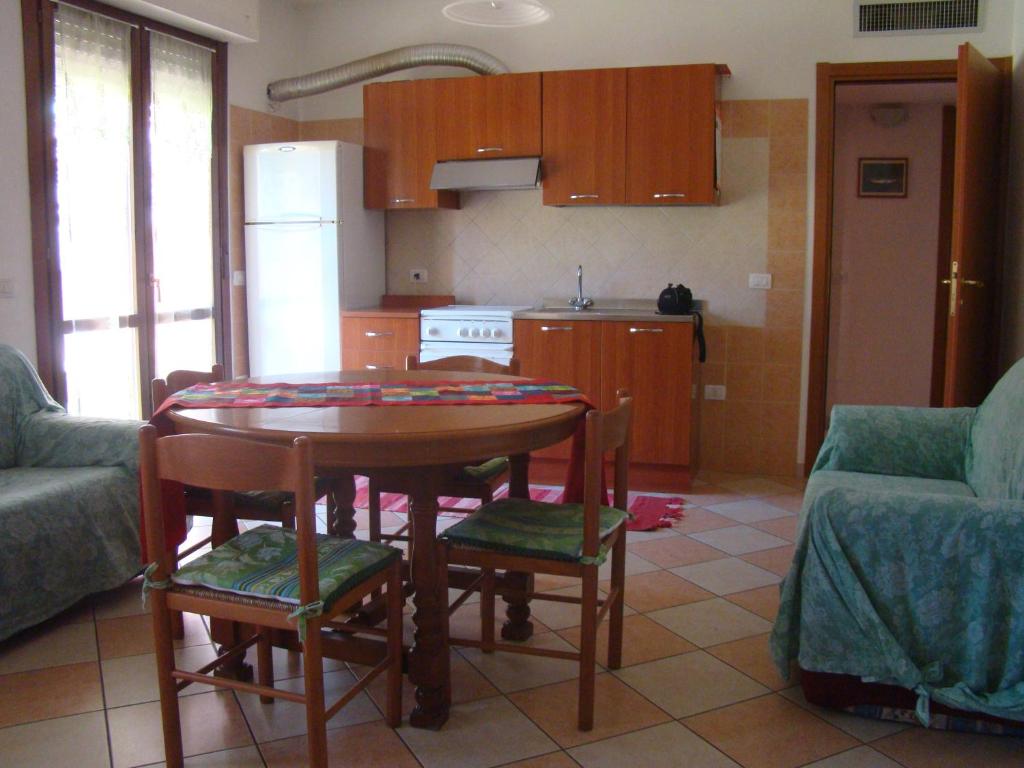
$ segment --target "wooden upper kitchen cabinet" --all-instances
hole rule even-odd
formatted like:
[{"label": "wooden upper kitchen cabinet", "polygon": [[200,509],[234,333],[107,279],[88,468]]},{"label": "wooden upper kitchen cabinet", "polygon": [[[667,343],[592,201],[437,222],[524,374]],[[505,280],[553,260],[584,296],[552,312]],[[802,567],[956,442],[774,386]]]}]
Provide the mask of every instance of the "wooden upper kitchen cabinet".
[{"label": "wooden upper kitchen cabinet", "polygon": [[694,361],[693,324],[674,322],[617,322],[600,322],[602,355],[601,374],[602,403],[607,407],[614,403],[616,390],[625,387],[635,399],[630,460],[638,463],[689,466],[694,458],[690,453],[698,427],[693,393]]},{"label": "wooden upper kitchen cabinet", "polygon": [[[527,377],[545,378],[575,386],[588,396],[594,404],[599,406],[601,391],[601,323],[592,321],[574,321],[522,320],[516,319],[513,328],[515,355],[520,363],[520,374]],[[569,458],[569,441],[561,444],[537,451],[533,455],[542,458]]]},{"label": "wooden upper kitchen cabinet", "polygon": [[409,80],[404,81],[373,83],[363,87],[364,114],[364,207],[374,209],[459,208],[459,198],[456,192],[431,190],[429,184],[435,160],[435,80]]},{"label": "wooden upper kitchen cabinet", "polygon": [[626,203],[626,136],[627,70],[623,68],[543,72],[543,204],[548,205],[620,205]]},{"label": "wooden upper kitchen cabinet", "polygon": [[626,180],[626,203],[635,205],[709,204],[717,202],[715,102],[717,93],[717,69],[715,64],[643,67],[628,69]]},{"label": "wooden upper kitchen cabinet", "polygon": [[418,311],[371,310],[348,310],[341,313],[342,367],[346,370],[371,369],[385,369],[404,370],[406,355],[419,353],[420,325]]},{"label": "wooden upper kitchen cabinet", "polygon": [[437,160],[469,159],[537,156],[541,155],[541,73],[525,73],[436,79],[435,101]]}]

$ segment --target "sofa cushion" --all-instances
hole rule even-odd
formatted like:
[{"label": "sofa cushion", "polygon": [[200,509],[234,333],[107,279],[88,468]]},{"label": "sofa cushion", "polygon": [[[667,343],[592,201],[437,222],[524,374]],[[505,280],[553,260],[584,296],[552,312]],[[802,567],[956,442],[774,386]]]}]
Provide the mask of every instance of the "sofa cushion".
[{"label": "sofa cushion", "polygon": [[31,363],[20,351],[8,345],[0,344],[0,469],[15,466],[17,459],[17,444],[21,423],[27,416],[40,410],[62,411],[62,407],[50,398]]},{"label": "sofa cushion", "polygon": [[950,480],[829,470],[818,470],[813,473],[807,482],[802,509],[804,515],[820,494],[831,489],[841,488],[869,492],[927,494],[964,497],[972,497],[976,495],[969,485],[963,482]]},{"label": "sofa cushion", "polygon": [[979,497],[1024,500],[1024,358],[1021,358],[1000,380],[977,410],[971,433],[966,465],[967,481]]}]

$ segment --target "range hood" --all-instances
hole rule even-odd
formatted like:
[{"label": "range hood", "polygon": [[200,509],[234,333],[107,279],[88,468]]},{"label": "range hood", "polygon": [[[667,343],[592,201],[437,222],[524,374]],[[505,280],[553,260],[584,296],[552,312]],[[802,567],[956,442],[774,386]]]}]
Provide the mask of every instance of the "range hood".
[{"label": "range hood", "polygon": [[540,175],[540,158],[536,157],[515,158],[443,161],[435,163],[429,187],[435,190],[488,190],[533,189],[537,187]]}]

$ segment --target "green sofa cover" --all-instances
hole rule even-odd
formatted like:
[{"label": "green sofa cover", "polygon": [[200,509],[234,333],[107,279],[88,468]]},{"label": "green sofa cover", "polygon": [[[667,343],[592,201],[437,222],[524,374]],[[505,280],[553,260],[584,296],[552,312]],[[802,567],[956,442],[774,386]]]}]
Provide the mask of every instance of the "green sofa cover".
[{"label": "green sofa cover", "polygon": [[31,363],[15,348],[0,344],[0,640],[55,615],[91,593],[114,588],[140,571],[138,479],[138,422],[72,417],[48,395]]},{"label": "green sofa cover", "polygon": [[897,407],[835,406],[830,428],[809,479],[801,514],[801,526],[792,566],[781,586],[781,603],[770,640],[774,661],[785,675],[794,660],[804,670],[858,676],[863,682],[896,685],[917,693],[917,717],[927,725],[930,699],[950,707],[1024,721],[1024,360],[1020,360],[1009,370],[979,408],[938,409]]}]

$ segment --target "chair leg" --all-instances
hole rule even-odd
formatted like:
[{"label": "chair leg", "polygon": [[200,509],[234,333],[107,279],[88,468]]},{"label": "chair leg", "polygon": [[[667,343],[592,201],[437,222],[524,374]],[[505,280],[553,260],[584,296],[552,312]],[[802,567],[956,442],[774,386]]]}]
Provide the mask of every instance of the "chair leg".
[{"label": "chair leg", "polygon": [[402,718],[402,669],[403,641],[402,625],[404,597],[402,588],[401,563],[400,559],[393,564],[387,587],[388,612],[387,623],[387,641],[390,664],[387,671],[387,689],[386,720],[388,725],[393,728],[400,727]]},{"label": "chair leg", "polygon": [[612,589],[618,589],[618,596],[615,604],[609,608],[609,625],[608,668],[618,670],[621,666],[623,635],[623,623],[624,601],[626,538],[625,530],[622,530],[618,539],[612,548],[612,570],[611,579]]},{"label": "chair leg", "polygon": [[[171,627],[172,638],[176,640],[184,639],[184,628],[183,613],[179,611],[170,611]],[[178,569],[178,560],[176,548],[172,548],[172,559],[171,566],[174,572]]]},{"label": "chair leg", "polygon": [[583,567],[582,596],[581,646],[578,709],[578,728],[583,731],[590,731],[593,727],[594,716],[596,649],[596,628],[598,589],[598,567],[593,565]]},{"label": "chair leg", "polygon": [[155,650],[156,657],[166,764],[171,768],[181,768],[183,764],[183,751],[181,727],[176,683],[172,677],[175,662],[174,657],[171,622],[171,612],[167,607],[165,593],[155,589],[151,595]]},{"label": "chair leg", "polygon": [[296,520],[294,504],[290,502],[281,506],[282,527],[287,529],[294,530],[296,529]]},{"label": "chair leg", "polygon": [[306,642],[302,646],[305,688],[304,695],[306,710],[308,749],[308,760],[310,768],[328,768],[327,752],[322,650],[320,621],[315,619],[308,622]]},{"label": "chair leg", "polygon": [[[263,686],[274,687],[273,654],[269,628],[259,628],[259,639],[257,643],[258,675],[258,683]],[[275,699],[271,696],[260,695],[260,703],[273,703]]]},{"label": "chair leg", "polygon": [[484,569],[482,573],[482,579],[480,597],[480,605],[482,653],[494,653],[495,639],[495,571],[491,569]]}]

